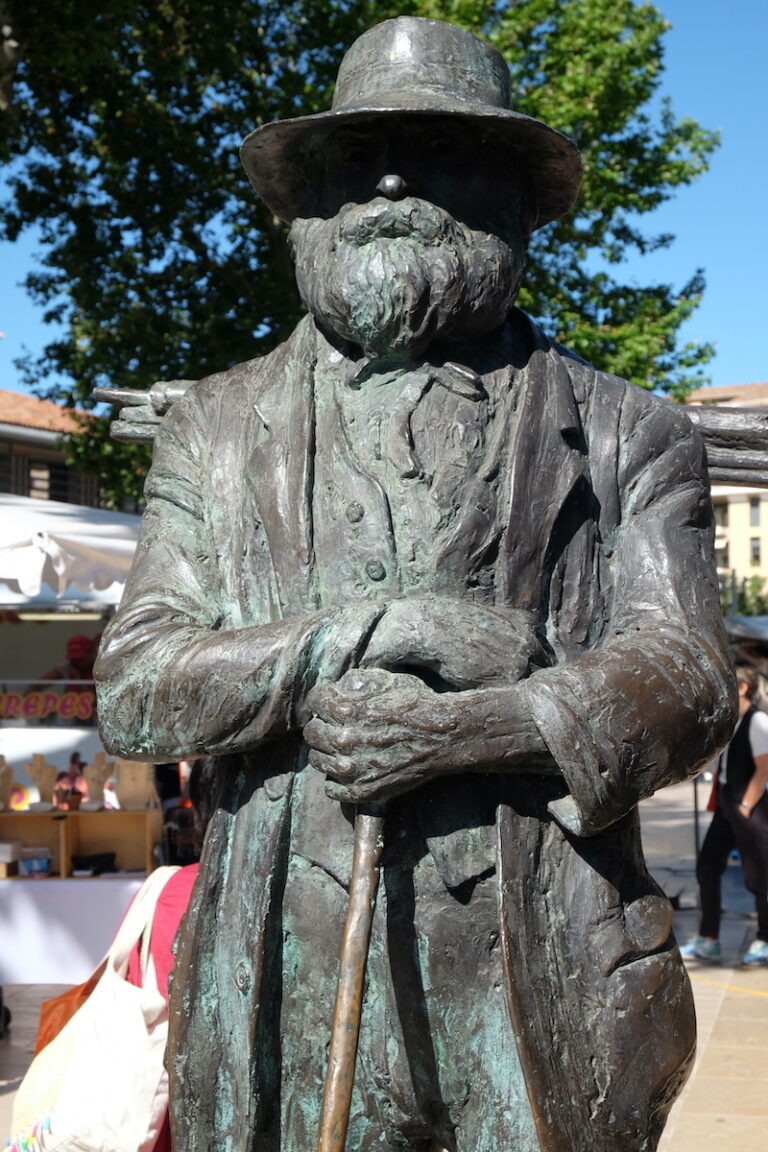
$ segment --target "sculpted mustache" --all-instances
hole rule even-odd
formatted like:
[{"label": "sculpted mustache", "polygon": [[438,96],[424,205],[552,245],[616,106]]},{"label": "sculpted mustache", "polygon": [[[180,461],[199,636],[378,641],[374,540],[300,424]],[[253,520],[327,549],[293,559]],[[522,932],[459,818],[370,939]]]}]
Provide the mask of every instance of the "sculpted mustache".
[{"label": "sculpted mustache", "polygon": [[400,201],[376,200],[364,205],[356,205],[344,210],[338,222],[338,239],[359,246],[381,239],[392,239],[400,237],[411,237],[429,244],[455,236],[457,231],[456,222],[444,211],[431,203],[413,198],[407,198]]}]

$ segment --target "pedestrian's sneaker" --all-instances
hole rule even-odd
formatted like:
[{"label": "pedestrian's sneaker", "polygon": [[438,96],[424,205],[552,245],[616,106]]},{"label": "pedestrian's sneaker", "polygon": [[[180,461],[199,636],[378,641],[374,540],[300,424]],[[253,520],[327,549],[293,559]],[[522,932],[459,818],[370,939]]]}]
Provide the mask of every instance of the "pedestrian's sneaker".
[{"label": "pedestrian's sneaker", "polygon": [[696,936],[680,948],[680,952],[683,957],[689,959],[697,959],[704,962],[713,963],[721,963],[721,948],[719,942]]},{"label": "pedestrian's sneaker", "polygon": [[743,964],[748,965],[763,964],[768,963],[768,942],[761,940],[754,940],[741,959]]}]

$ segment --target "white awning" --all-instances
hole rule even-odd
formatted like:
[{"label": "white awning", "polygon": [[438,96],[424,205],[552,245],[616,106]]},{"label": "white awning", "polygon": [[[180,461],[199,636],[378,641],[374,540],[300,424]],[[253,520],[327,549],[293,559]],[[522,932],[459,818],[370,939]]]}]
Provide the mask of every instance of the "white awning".
[{"label": "white awning", "polygon": [[135,552],[140,517],[65,503],[27,498],[0,493],[0,604],[22,604],[37,601],[89,600],[105,604],[117,604]]}]

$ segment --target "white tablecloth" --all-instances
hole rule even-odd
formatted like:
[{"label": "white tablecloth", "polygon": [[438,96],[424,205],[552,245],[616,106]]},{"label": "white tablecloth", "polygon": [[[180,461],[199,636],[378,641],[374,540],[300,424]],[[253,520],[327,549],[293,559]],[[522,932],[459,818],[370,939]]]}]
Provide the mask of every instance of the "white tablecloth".
[{"label": "white tablecloth", "polygon": [[102,878],[0,880],[0,984],[76,984],[85,980],[104,956],[130,900],[143,882],[141,877],[100,877]]}]

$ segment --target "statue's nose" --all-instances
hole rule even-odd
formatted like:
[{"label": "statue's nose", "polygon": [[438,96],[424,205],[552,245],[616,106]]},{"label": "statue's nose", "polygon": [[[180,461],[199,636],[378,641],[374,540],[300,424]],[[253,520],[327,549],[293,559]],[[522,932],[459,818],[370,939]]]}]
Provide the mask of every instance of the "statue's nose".
[{"label": "statue's nose", "polygon": [[409,187],[403,177],[397,174],[385,174],[378,182],[376,189],[383,196],[391,200],[398,200],[406,196]]}]

